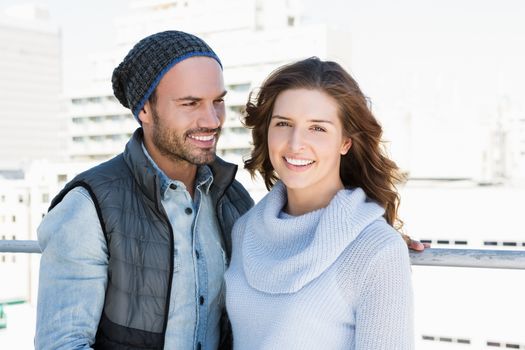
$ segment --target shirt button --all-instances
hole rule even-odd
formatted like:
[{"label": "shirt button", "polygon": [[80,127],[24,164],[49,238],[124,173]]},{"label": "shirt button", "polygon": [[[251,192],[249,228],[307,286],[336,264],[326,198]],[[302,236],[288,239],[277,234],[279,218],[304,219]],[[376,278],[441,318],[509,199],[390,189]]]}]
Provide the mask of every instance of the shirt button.
[{"label": "shirt button", "polygon": [[200,350],[201,350],[201,343],[199,342],[198,341],[197,348],[195,349]]},{"label": "shirt button", "polygon": [[170,189],[175,190],[177,189],[177,185],[173,183],[172,183],[169,185]]},{"label": "shirt button", "polygon": [[188,206],[185,210],[185,213],[189,215],[191,215],[193,212],[194,211],[190,208]]},{"label": "shirt button", "polygon": [[197,250],[195,250],[195,254],[197,259],[201,258],[200,257],[199,251]]},{"label": "shirt button", "polygon": [[200,295],[199,300],[200,305],[203,305],[204,303],[204,298],[205,297],[201,296]]}]

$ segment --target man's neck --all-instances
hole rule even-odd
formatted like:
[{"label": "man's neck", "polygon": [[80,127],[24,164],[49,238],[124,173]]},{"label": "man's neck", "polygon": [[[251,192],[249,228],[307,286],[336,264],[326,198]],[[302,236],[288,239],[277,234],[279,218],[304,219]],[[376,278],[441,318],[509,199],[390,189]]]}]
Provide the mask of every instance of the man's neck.
[{"label": "man's neck", "polygon": [[168,178],[182,182],[192,197],[193,195],[198,166],[183,160],[174,160],[163,155],[154,147],[148,147],[148,145],[145,141],[144,145],[149,155],[156,165]]}]

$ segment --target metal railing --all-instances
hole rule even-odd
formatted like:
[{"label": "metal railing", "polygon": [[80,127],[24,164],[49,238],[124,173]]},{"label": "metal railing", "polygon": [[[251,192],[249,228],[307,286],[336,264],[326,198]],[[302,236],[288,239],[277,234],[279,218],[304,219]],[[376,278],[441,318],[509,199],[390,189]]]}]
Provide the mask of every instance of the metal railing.
[{"label": "metal railing", "polygon": [[42,253],[39,246],[38,241],[32,240],[0,240],[0,253]]},{"label": "metal railing", "polygon": [[[489,268],[508,269],[521,269],[525,270],[525,250],[520,251],[516,250],[496,250],[474,249],[456,249],[434,248],[428,248],[421,252],[410,251],[411,264],[417,266],[434,266],[457,267]],[[40,248],[37,241],[29,240],[0,240],[0,253],[41,253]]]}]

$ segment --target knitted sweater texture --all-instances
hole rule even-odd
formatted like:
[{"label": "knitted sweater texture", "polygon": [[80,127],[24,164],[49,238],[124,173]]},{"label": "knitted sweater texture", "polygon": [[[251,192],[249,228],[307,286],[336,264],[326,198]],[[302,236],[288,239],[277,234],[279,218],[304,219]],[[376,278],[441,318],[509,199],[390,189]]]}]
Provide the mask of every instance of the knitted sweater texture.
[{"label": "knitted sweater texture", "polygon": [[227,309],[232,324],[235,349],[311,349],[406,350],[413,349],[413,319],[410,263],[406,245],[399,234],[382,217],[384,210],[377,204],[369,200],[361,188],[340,190],[327,207],[299,216],[291,216],[281,212],[286,203],[286,189],[282,183],[277,183],[271,191],[235,224],[233,232],[233,252],[230,266],[225,275]]}]

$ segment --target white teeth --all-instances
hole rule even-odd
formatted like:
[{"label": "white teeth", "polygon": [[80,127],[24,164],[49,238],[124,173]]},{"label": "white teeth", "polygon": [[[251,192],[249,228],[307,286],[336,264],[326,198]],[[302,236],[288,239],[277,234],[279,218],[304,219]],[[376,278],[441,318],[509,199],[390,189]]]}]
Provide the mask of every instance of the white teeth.
[{"label": "white teeth", "polygon": [[204,136],[189,135],[190,138],[200,141],[210,141],[214,139],[214,135]]},{"label": "white teeth", "polygon": [[285,160],[289,163],[296,166],[303,166],[311,164],[315,161],[312,160],[298,159],[285,157]]}]

